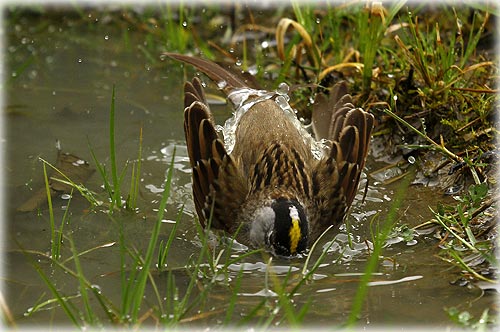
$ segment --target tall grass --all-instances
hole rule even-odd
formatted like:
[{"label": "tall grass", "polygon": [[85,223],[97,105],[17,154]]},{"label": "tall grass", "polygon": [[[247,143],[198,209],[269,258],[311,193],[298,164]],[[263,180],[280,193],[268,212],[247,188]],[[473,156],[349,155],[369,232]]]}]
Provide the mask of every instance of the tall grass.
[{"label": "tall grass", "polygon": [[[158,213],[148,246],[144,258],[139,254],[132,253],[125,242],[125,238],[121,230],[120,235],[120,251],[122,290],[122,302],[120,307],[116,307],[99,287],[91,283],[86,277],[80,262],[79,258],[83,253],[78,252],[70,235],[66,237],[72,253],[72,259],[61,262],[54,254],[47,256],[42,253],[35,253],[47,258],[58,268],[67,274],[75,277],[79,284],[79,297],[83,301],[84,310],[79,309],[73,302],[74,298],[63,293],[57,286],[57,281],[51,279],[41,267],[39,263],[32,260],[33,265],[47,286],[70,320],[74,324],[79,327],[88,326],[94,326],[101,323],[95,308],[91,303],[89,293],[94,295],[110,322],[125,324],[137,324],[140,320],[140,315],[144,305],[144,296],[148,279],[153,282],[150,269],[160,234],[160,230],[167,201],[170,193],[174,159],[173,155],[169,170],[166,179]],[[128,256],[132,258],[131,268],[127,269],[126,261]],[[74,262],[75,270],[71,269],[67,265],[70,261]],[[85,254],[89,253],[94,250],[86,250]],[[158,301],[161,301],[161,297],[157,296]],[[153,284],[154,289],[157,286]]]},{"label": "tall grass", "polygon": [[362,73],[363,91],[367,94],[371,91],[372,87],[371,83],[376,56],[380,49],[380,43],[393,19],[407,1],[392,1],[388,10],[384,8],[381,2],[367,2],[366,7],[359,12],[356,20],[358,35],[356,39],[359,43],[359,49],[363,58],[363,68]]},{"label": "tall grass", "polygon": [[143,304],[147,281],[150,276],[150,268],[156,248],[157,243],[160,235],[160,230],[166,206],[167,200],[170,194],[174,164],[175,151],[174,151],[164,186],[164,189],[160,203],[158,213],[147,248],[144,259],[138,255],[133,262],[130,270],[126,269],[126,265],[124,263],[125,243],[123,234],[120,236],[122,243],[120,244],[122,255],[121,276],[122,280],[122,312],[121,310],[122,319],[135,323],[139,322],[141,305]]},{"label": "tall grass", "polygon": [[45,164],[43,164],[44,179],[47,198],[48,207],[49,211],[49,218],[51,233],[51,255],[57,259],[59,258],[60,254],[60,242],[58,237],[56,233],[56,229],[53,210],[52,199],[51,188],[50,188]]},{"label": "tall grass", "polygon": [[120,188],[121,180],[119,183],[116,161],[115,138],[115,99],[116,101],[115,92],[115,85],[113,85],[110,109],[109,126],[109,138],[110,158],[111,164],[112,184],[111,193],[111,206],[110,211],[112,211],[114,206],[121,207],[121,203]]},{"label": "tall grass", "polygon": [[139,140],[138,155],[137,162],[132,164],[132,172],[131,177],[129,194],[126,201],[126,205],[127,209],[134,211],[137,207],[137,201],[139,192],[139,188],[141,177],[142,153],[142,147],[143,137],[142,126],[140,130]]},{"label": "tall grass", "polygon": [[137,207],[137,201],[141,174],[142,156],[142,127],[140,130],[137,162],[133,164],[130,179],[130,190],[126,200],[122,200],[125,196],[122,192],[122,185],[130,163],[128,160],[119,172],[116,157],[115,132],[115,102],[116,98],[115,93],[115,87],[113,84],[110,107],[109,124],[109,152],[110,158],[111,180],[105,165],[105,164],[99,161],[93,149],[89,140],[88,145],[94,162],[103,182],[105,190],[108,196],[109,204],[108,213],[112,214],[115,210],[119,210],[124,207],[129,210],[134,211]]},{"label": "tall grass", "polygon": [[73,194],[73,188],[69,195],[68,203],[66,207],[59,228],[56,225],[53,206],[52,199],[52,194],[53,189],[50,187],[49,180],[47,173],[47,164],[42,158],[41,160],[43,163],[43,170],[45,187],[46,191],[48,208],[49,214],[49,218],[51,237],[51,245],[50,256],[57,260],[61,259],[61,247],[63,239],[63,232],[65,224],[69,223],[69,212],[70,208],[71,198]]},{"label": "tall grass", "polygon": [[457,29],[446,35],[450,38],[441,35],[439,22],[436,22],[430,33],[425,34],[420,30],[418,17],[413,17],[412,13],[408,13],[409,38],[411,41],[411,47],[407,46],[398,35],[394,39],[403,51],[402,54],[407,62],[415,69],[417,73],[422,79],[428,89],[425,93],[438,95],[442,93],[446,94],[450,92],[450,88],[458,82],[466,75],[484,66],[493,66],[492,62],[486,61],[471,65],[469,64],[471,57],[475,51],[489,19],[489,14],[486,10],[485,16],[477,29],[476,28],[478,17],[477,13],[473,13],[473,19],[470,30],[467,43],[465,43],[460,21],[455,10],[454,12]]}]

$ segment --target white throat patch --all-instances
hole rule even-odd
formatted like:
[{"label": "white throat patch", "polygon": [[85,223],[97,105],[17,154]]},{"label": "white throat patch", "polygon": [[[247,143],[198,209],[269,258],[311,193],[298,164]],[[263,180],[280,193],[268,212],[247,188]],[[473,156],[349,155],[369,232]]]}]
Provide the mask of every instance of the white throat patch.
[{"label": "white throat patch", "polygon": [[299,218],[299,214],[297,208],[294,206],[290,206],[289,209],[290,212],[289,213],[291,219],[294,220],[294,219],[298,220]]}]

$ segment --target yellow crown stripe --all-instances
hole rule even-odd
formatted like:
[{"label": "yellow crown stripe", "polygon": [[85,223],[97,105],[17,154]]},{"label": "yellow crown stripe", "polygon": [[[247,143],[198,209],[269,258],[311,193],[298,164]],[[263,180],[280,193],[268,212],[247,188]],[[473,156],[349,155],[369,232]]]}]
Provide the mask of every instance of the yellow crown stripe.
[{"label": "yellow crown stripe", "polygon": [[302,235],[301,234],[301,229],[299,223],[299,219],[297,218],[292,218],[292,224],[290,228],[289,234],[290,242],[290,253],[295,255],[297,247]]}]

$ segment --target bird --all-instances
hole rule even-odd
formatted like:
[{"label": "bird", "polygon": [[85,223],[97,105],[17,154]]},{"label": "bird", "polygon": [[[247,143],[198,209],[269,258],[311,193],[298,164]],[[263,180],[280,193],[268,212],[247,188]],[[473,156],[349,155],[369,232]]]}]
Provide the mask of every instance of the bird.
[{"label": "bird", "polygon": [[285,85],[275,91],[269,91],[252,88],[254,83],[214,62],[198,57],[174,53],[165,53],[171,58],[193,66],[209,77],[224,93],[235,109],[232,117],[225,124],[234,131],[227,137],[219,135],[218,127],[210,110],[201,80],[196,76],[184,84],[184,130],[188,154],[192,171],[192,186],[194,205],[201,225],[230,236],[240,243],[255,249],[262,249],[278,257],[295,257],[304,255],[325,230],[342,224],[355,196],[362,171],[364,167],[374,124],[373,115],[354,105],[345,81],[337,83],[324,93],[318,93],[313,105],[312,118],[312,133],[304,128],[291,107]]}]

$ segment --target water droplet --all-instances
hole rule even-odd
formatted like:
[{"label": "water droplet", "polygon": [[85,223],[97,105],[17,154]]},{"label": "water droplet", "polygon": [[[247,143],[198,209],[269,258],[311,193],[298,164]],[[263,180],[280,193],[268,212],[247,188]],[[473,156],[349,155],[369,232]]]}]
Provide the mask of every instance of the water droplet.
[{"label": "water droplet", "polygon": [[82,63],[83,60],[80,58],[76,61],[78,61],[78,63]]},{"label": "water droplet", "polygon": [[408,161],[410,164],[414,164],[416,160],[415,157],[411,156],[408,157]]},{"label": "water droplet", "polygon": [[227,86],[227,82],[224,80],[220,80],[222,81],[217,82],[217,85],[219,89],[223,89]]},{"label": "water droplet", "polygon": [[28,316],[31,315],[32,311],[33,313],[34,308],[33,307],[29,307],[31,308],[28,308],[24,314],[24,316]]},{"label": "water droplet", "polygon": [[287,109],[290,108],[290,107],[287,100],[286,100],[285,96],[281,95],[280,95],[276,97],[275,101],[281,109],[285,110],[289,110]]},{"label": "water droplet", "polygon": [[240,66],[242,65],[242,61],[239,59],[238,58],[235,64],[235,65],[239,67]]},{"label": "water droplet", "polygon": [[187,22],[185,21],[183,21],[182,25],[184,26],[182,27],[187,27]]},{"label": "water droplet", "polygon": [[396,95],[394,95],[393,98],[394,101],[397,101],[398,100],[398,96]]},{"label": "water droplet", "polygon": [[265,49],[269,47],[269,43],[268,41],[264,41],[261,43],[261,47]]},{"label": "water droplet", "polygon": [[279,84],[277,89],[276,92],[277,94],[282,95],[287,95],[289,91],[289,86],[284,82],[283,82]]},{"label": "water droplet", "polygon": [[105,40],[109,40],[109,36],[107,35],[105,35],[104,38]]},{"label": "water droplet", "polygon": [[72,199],[70,198],[73,197],[69,194],[62,194],[61,197],[61,199],[66,200]]},{"label": "water droplet", "polygon": [[101,294],[102,291],[99,285],[95,284],[91,285],[91,288],[99,294]]}]

